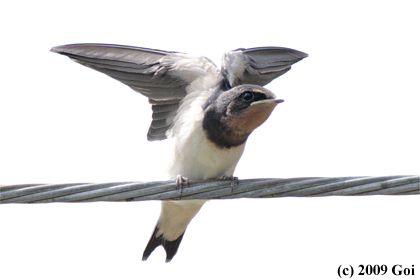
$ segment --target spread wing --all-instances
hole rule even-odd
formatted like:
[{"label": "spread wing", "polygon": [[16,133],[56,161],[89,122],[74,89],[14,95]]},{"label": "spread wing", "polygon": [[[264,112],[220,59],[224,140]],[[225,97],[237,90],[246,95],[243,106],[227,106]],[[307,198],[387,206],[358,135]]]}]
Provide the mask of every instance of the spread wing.
[{"label": "spread wing", "polygon": [[98,44],[71,44],[52,48],[51,51],[67,56],[76,62],[105,74],[125,84],[134,90],[148,97],[152,107],[153,113],[152,117],[153,119],[147,135],[149,141],[160,140],[166,139],[166,132],[171,126],[180,102],[187,95],[187,87],[198,78],[213,74],[215,79],[219,78],[219,71],[211,61],[203,57],[196,57],[176,52],[172,52],[143,48],[116,45]]},{"label": "spread wing", "polygon": [[224,78],[229,84],[232,87],[242,84],[253,84],[263,86],[267,84],[276,78],[290,70],[292,65],[297,62],[308,56],[307,54],[293,49],[278,47],[259,47],[261,48],[239,49],[225,53],[222,63],[222,68],[221,72]]}]

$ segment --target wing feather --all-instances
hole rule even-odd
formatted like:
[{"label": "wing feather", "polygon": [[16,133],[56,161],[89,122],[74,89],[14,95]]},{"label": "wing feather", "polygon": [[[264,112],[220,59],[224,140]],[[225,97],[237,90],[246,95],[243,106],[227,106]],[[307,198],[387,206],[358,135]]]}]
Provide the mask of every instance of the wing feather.
[{"label": "wing feather", "polygon": [[292,65],[297,62],[308,56],[307,54],[293,49],[278,47],[259,47],[261,48],[239,49],[225,53],[222,63],[222,74],[231,87],[243,84],[254,84],[263,86],[290,70]]},{"label": "wing feather", "polygon": [[170,128],[179,106],[180,101],[187,95],[187,87],[200,77],[208,75],[216,75],[220,72],[211,61],[203,57],[195,57],[180,53],[151,49],[118,45],[98,44],[71,44],[52,48],[51,51],[67,56],[76,62],[90,68],[103,73],[125,84],[134,90],[148,97],[153,109],[152,122],[148,134],[148,140],[162,140],[166,138],[166,131]]}]

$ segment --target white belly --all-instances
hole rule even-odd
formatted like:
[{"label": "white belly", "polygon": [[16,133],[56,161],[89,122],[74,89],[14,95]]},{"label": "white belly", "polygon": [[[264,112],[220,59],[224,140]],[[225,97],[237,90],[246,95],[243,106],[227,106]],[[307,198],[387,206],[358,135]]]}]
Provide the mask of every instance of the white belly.
[{"label": "white belly", "polygon": [[[207,139],[201,126],[201,119],[197,119],[196,122],[192,126],[193,133],[187,133],[184,135],[176,135],[174,144],[173,159],[168,169],[168,173],[172,179],[175,179],[178,174],[188,178],[189,180],[210,179],[220,178],[223,176],[229,176],[233,175],[234,170],[243,152],[245,144],[235,147],[229,149],[225,148],[221,149],[219,148]],[[193,135],[193,137],[187,136],[186,135]]]}]

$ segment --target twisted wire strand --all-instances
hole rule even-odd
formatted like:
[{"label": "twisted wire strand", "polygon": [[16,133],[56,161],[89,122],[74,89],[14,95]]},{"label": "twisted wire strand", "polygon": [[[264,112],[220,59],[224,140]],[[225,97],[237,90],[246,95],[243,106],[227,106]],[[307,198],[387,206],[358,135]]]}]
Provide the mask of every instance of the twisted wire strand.
[{"label": "twisted wire strand", "polygon": [[234,181],[228,180],[210,180],[192,181],[182,187],[178,187],[174,181],[136,182],[90,183],[52,184],[32,184],[0,186],[0,203],[37,203],[70,202],[117,201],[164,200],[218,199],[249,198],[284,197],[340,196],[389,195],[407,195],[420,194],[420,176],[351,177],[338,177],[326,178],[320,177],[280,179],[250,179]]}]

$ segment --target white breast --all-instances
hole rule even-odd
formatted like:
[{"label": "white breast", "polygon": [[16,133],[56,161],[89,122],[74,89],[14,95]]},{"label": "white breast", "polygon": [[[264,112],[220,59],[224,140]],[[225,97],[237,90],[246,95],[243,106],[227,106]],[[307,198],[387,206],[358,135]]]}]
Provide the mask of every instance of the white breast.
[{"label": "white breast", "polygon": [[175,141],[174,154],[173,159],[169,167],[168,172],[172,179],[176,178],[177,175],[181,175],[191,180],[204,179],[220,178],[225,175],[228,176],[232,175],[235,168],[244,150],[244,144],[235,148],[225,149],[221,149],[217,147],[206,138],[202,129],[201,127],[196,129],[194,134],[186,137],[179,141]]},{"label": "white breast", "polygon": [[174,142],[172,163],[169,165],[168,172],[171,178],[175,179],[177,175],[181,175],[191,180],[208,179],[214,179],[233,175],[234,170],[243,152],[245,144],[235,147],[229,149],[225,148],[220,148],[208,140],[202,127],[203,111],[202,106],[210,95],[210,92],[200,92],[196,91],[188,95],[184,100],[180,107],[179,112],[175,120],[173,129],[170,132]]}]

